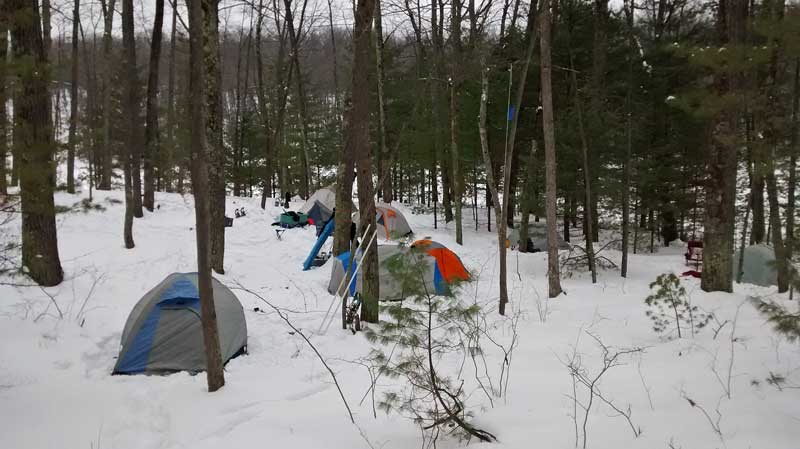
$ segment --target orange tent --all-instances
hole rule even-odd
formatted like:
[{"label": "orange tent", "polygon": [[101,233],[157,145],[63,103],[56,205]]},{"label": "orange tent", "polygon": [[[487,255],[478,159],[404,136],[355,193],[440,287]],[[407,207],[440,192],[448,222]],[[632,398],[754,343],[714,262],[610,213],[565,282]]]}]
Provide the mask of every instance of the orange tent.
[{"label": "orange tent", "polygon": [[440,243],[427,239],[422,239],[414,242],[410,247],[422,249],[429,255],[435,258],[438,272],[447,284],[457,281],[468,281],[470,277],[460,258],[456,254]]}]

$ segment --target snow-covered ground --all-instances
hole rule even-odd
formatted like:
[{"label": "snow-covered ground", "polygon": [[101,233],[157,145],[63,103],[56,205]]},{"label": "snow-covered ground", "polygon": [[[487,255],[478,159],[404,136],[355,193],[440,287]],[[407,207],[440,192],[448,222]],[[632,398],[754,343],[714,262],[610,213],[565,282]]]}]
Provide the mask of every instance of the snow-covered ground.
[{"label": "snow-covered ground", "polygon": [[[368,354],[371,344],[362,336],[332,327],[327,334],[310,337],[336,372],[359,428],[351,424],[328,373],[299,335],[293,334],[276,314],[253,311],[265,305],[247,293],[236,291],[246,311],[250,354],[232,360],[226,367],[226,387],[213,394],[206,393],[205,375],[111,376],[122,329],[130,310],[143,294],[172,272],[195,270],[193,197],[157,193],[159,209],[134,222],[135,250],[124,250],[122,236],[123,206],[121,192],[98,192],[94,199],[107,210],[58,215],[59,249],[67,280],[54,289],[0,286],[0,448],[298,448],[419,448],[421,435],[414,423],[397,415],[374,414],[369,397],[361,401],[370,384],[368,372],[354,361]],[[588,375],[596,375],[602,366],[602,352],[590,333],[612,349],[644,348],[605,373],[598,384],[602,396],[630,415],[630,422],[596,398],[586,425],[588,448],[797,448],[800,440],[800,388],[785,388],[781,391],[764,381],[772,372],[786,377],[788,387],[800,386],[800,347],[776,335],[745,299],[754,294],[779,299],[773,290],[737,284],[735,294],[706,294],[699,289],[699,279],[682,278],[693,302],[726,323],[715,338],[716,321],[696,336],[666,341],[653,332],[644,303],[649,284],[659,273],[684,270],[681,247],[671,247],[652,255],[632,255],[628,280],[615,271],[601,272],[596,286],[584,272],[562,280],[566,295],[546,300],[546,255],[509,253],[512,316],[519,313],[518,344],[511,359],[508,395],[490,398],[474,386],[475,374],[465,367],[468,402],[477,425],[495,434],[500,441],[485,447],[512,448],[573,448],[583,425],[583,411],[577,406],[578,430],[574,421],[573,383],[565,364],[575,354]],[[317,329],[332,299],[326,290],[329,267],[302,273],[300,266],[315,238],[313,229],[287,230],[280,241],[270,225],[280,208],[259,209],[257,199],[228,198],[228,211],[244,206],[249,213],[226,232],[225,276],[216,276],[229,286],[239,283],[287,309],[291,320],[310,335]],[[429,236],[456,251],[477,279],[462,289],[464,298],[484,304],[494,337],[503,344],[511,342],[511,319],[496,315],[497,275],[496,235],[465,222],[464,246],[455,245],[452,229],[433,230],[433,217],[404,209],[417,238]],[[487,344],[487,364],[494,386],[499,381],[502,353]],[[82,197],[58,193],[57,204],[72,205]],[[465,443],[442,437],[437,447],[458,447]],[[378,394],[397,381],[381,378]],[[585,404],[587,391],[578,387],[577,398]],[[61,320],[49,296],[53,297],[63,313]],[[15,220],[6,227],[18,233],[19,222]],[[619,261],[619,252],[607,251],[610,258]],[[439,371],[457,370],[459,366],[442,366]]]}]

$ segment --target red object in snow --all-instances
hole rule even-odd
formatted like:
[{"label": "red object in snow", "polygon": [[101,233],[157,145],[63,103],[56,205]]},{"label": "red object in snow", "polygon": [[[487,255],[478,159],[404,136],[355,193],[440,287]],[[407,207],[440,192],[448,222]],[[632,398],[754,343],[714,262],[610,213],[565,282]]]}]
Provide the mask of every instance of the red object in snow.
[{"label": "red object in snow", "polygon": [[313,226],[315,224],[313,219],[309,217],[310,218],[307,218],[308,225],[309,224]]},{"label": "red object in snow", "polygon": [[689,270],[682,273],[682,276],[691,276],[697,278],[701,278],[701,272],[694,270]]}]

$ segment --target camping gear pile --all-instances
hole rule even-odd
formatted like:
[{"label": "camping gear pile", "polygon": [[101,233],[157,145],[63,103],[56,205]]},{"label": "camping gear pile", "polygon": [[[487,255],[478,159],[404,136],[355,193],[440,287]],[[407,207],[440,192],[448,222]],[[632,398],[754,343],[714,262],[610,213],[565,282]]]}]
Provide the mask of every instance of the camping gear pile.
[{"label": "camping gear pile", "polygon": [[[160,374],[178,371],[200,372],[206,369],[205,351],[200,314],[200,304],[197,273],[173,273],[144,295],[131,311],[124,328],[121,340],[121,349],[112,374]],[[247,340],[247,328],[242,305],[231,291],[217,280],[212,278],[214,302],[219,332],[220,351],[224,363],[236,356],[246,352]]]}]

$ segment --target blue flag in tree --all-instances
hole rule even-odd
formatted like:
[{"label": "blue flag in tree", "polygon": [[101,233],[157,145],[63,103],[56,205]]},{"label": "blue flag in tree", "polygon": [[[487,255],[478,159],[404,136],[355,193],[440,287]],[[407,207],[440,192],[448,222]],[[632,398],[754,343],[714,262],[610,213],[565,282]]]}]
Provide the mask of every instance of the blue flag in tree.
[{"label": "blue flag in tree", "polygon": [[514,118],[515,110],[514,106],[510,106],[508,107],[507,116],[507,121],[512,121]]}]

